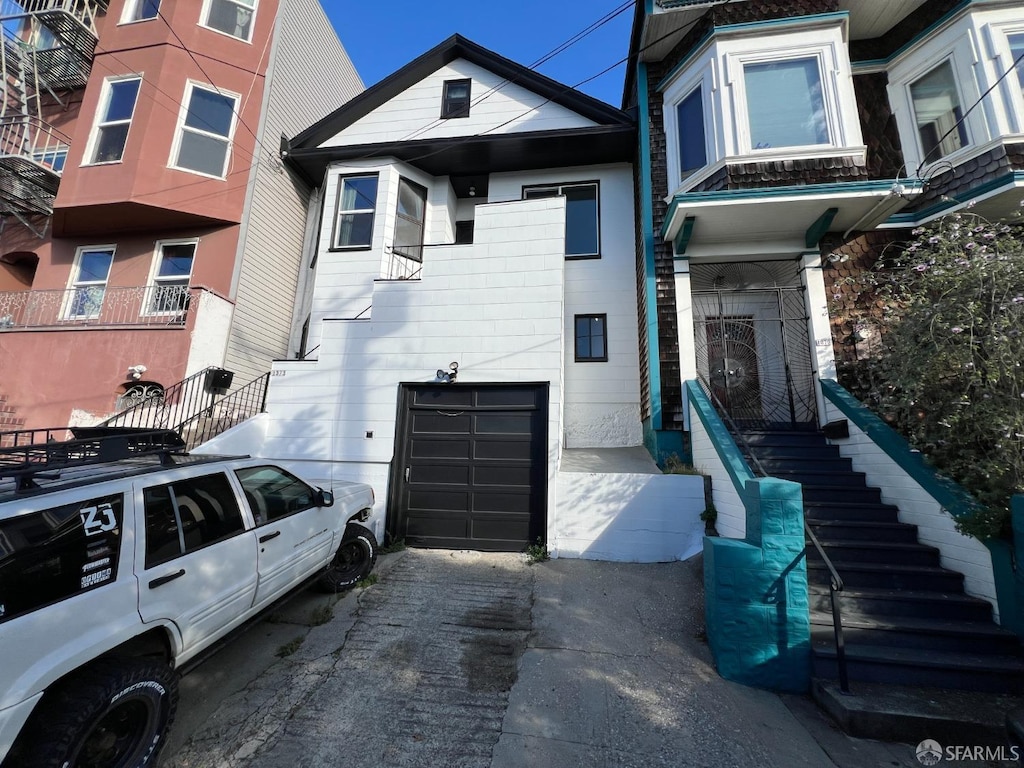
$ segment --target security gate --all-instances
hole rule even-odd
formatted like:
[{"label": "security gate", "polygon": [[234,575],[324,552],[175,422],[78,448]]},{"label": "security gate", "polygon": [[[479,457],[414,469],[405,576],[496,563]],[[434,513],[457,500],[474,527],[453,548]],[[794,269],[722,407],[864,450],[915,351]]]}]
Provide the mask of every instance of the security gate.
[{"label": "security gate", "polygon": [[816,422],[816,404],[813,359],[804,291],[795,261],[758,263],[696,264],[691,265],[691,285],[694,313],[696,362],[698,374],[717,408],[741,427],[795,427]]}]

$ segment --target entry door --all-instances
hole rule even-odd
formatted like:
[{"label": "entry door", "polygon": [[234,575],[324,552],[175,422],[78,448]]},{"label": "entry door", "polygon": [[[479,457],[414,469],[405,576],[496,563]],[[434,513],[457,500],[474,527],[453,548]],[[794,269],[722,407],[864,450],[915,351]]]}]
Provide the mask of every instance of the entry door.
[{"label": "entry door", "polygon": [[754,320],[753,316],[737,317],[708,317],[706,326],[709,372],[712,392],[733,419],[761,419],[761,395],[759,369]]},{"label": "entry door", "polygon": [[546,449],[548,384],[471,385],[409,385],[403,386],[401,420],[397,438],[389,532],[410,545],[495,551],[520,551],[543,535],[546,509],[547,475]]}]

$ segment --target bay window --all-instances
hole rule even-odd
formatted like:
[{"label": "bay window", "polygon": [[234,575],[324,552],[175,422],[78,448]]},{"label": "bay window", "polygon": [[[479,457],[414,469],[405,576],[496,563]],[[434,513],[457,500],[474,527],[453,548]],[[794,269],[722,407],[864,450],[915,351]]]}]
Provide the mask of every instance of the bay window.
[{"label": "bay window", "polygon": [[830,140],[818,57],[810,57],[788,60],[744,64],[744,74],[751,148],[755,150],[771,148],[829,144]]}]

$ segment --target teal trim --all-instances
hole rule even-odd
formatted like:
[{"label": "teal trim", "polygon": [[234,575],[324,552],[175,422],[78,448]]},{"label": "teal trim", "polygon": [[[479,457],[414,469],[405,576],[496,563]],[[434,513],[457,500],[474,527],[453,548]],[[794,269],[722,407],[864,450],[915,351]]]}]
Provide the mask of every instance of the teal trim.
[{"label": "teal trim", "polygon": [[840,209],[832,207],[823,212],[819,217],[807,230],[805,234],[805,247],[812,248],[816,247],[822,238],[829,230],[835,217]]},{"label": "teal trim", "polygon": [[775,478],[755,478],[722,421],[696,381],[686,381],[685,386],[691,411],[700,419],[742,500],[746,519],[745,540],[704,537],[705,622],[709,643],[718,673],[728,680],[778,691],[806,692],[810,684],[810,631],[802,491],[800,484]]},{"label": "teal trim", "polygon": [[[808,22],[815,22],[844,19],[849,17],[849,11],[841,11],[828,13],[740,23],[728,25],[716,26],[692,47],[685,57],[670,70],[658,83],[655,90],[661,92],[668,87],[680,72],[686,69],[708,41],[721,34],[750,31],[758,31],[770,28],[773,32],[780,28],[809,26]],[[675,7],[665,3],[662,7],[667,8]]]},{"label": "teal trim", "polygon": [[674,242],[675,256],[682,257],[685,253],[694,228],[696,217],[692,216],[687,216]]},{"label": "teal trim", "polygon": [[684,383],[684,388],[689,402],[710,437],[737,492],[743,496],[748,481],[756,480],[754,475],[724,423],[714,409],[709,399],[697,382],[691,380]]},{"label": "teal trim", "polygon": [[970,200],[985,194],[999,190],[1004,187],[1013,187],[1019,185],[1024,185],[1024,171],[1012,171],[1001,176],[983,183],[964,192],[959,193],[959,198],[950,198],[940,201],[925,209],[911,213],[898,213],[890,217],[885,223],[907,226],[917,226],[921,221],[959,207],[965,206]]},{"label": "teal trim", "polygon": [[[799,198],[820,195],[833,195],[872,192],[889,192],[893,185],[892,180],[868,180],[839,183],[832,183],[781,187],[682,193],[675,196],[670,203],[661,232],[662,239],[666,237],[668,227],[676,211],[681,205],[710,202],[722,202],[748,199],[763,199],[767,200],[786,197]],[[913,180],[904,180],[905,184],[919,185],[921,181]]]},{"label": "teal trim", "polygon": [[1013,535],[1012,541],[1000,540],[989,540],[984,542],[990,551],[999,609],[999,622],[1001,626],[1015,632],[1020,638],[1024,638],[1024,494],[1016,494],[1011,499],[1011,515]]},{"label": "teal trim", "polygon": [[822,379],[820,383],[823,395],[831,402],[853,423],[861,430],[917,483],[955,518],[963,515],[978,505],[975,499],[954,482],[938,474],[936,470],[925,462],[920,453],[913,452],[906,440],[855,398],[834,380]]},{"label": "teal trim", "polygon": [[918,44],[921,41],[929,37],[939,28],[968,7],[974,4],[974,0],[966,0],[948,12],[938,20],[922,31],[900,48],[885,59],[870,60],[872,64],[885,66],[900,56],[906,51]]},{"label": "teal trim", "polygon": [[637,61],[637,82],[639,123],[641,220],[644,254],[644,275],[648,360],[648,374],[652,428],[659,431],[663,425],[660,360],[660,340],[658,332],[657,297],[657,288],[655,262],[655,237],[653,227],[653,187],[650,149],[651,145],[647,67],[645,63]]},{"label": "teal trim", "polygon": [[681,431],[665,430],[654,430],[649,419],[643,422],[644,445],[655,462],[662,468],[669,458],[674,456],[684,463],[692,464],[692,455]]}]

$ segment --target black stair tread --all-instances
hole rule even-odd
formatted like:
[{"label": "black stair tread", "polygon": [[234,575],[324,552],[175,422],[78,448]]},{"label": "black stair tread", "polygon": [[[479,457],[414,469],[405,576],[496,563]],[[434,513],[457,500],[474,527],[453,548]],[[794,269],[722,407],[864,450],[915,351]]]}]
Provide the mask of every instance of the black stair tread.
[{"label": "black stair tread", "polygon": [[[864,549],[894,553],[925,552],[938,554],[938,548],[916,542],[900,542],[847,539],[836,539],[817,534],[818,539],[822,546],[828,550],[828,554],[833,563],[842,562],[866,563],[866,561],[858,561],[842,560],[843,550]],[[808,547],[815,548],[812,542],[808,541]]]},{"label": "black stair tread", "polygon": [[[1024,674],[1024,657],[1013,655],[980,654],[949,651],[938,651],[929,649],[853,644],[846,644],[845,649],[847,658],[882,663],[909,665],[939,669],[958,668],[963,669],[967,668],[987,672],[1002,672],[1014,674]],[[823,639],[812,643],[812,651],[817,655],[828,658],[835,658],[835,645]]]},{"label": "black stair tread", "polygon": [[843,500],[839,501],[827,500],[804,500],[804,506],[824,510],[859,509],[863,508],[876,509],[882,509],[889,511],[898,512],[898,507],[894,505],[883,502],[855,501]]},{"label": "black stair tread", "polygon": [[[842,628],[851,627],[855,628],[902,631],[910,631],[924,633],[947,634],[986,635],[998,638],[1007,637],[1015,637],[1014,633],[990,621],[976,621],[949,619],[938,619],[915,617],[878,617],[870,618],[862,615],[842,617]],[[834,627],[831,612],[811,610],[810,615],[811,625]]]},{"label": "black stair tread", "polygon": [[[844,570],[848,572],[881,571],[896,574],[926,574],[939,575],[948,577],[952,575],[963,576],[960,572],[938,566],[912,565],[898,565],[894,564],[859,561],[849,561],[829,557],[841,578]],[[808,568],[824,569],[828,567],[822,561],[811,561],[806,564]]]},{"label": "black stair tread", "polygon": [[843,527],[867,529],[868,530],[904,530],[917,527],[917,525],[899,522],[883,522],[852,520],[849,521],[840,519],[808,519],[808,524],[816,528]]},{"label": "black stair tread", "polygon": [[[988,601],[958,591],[938,590],[918,590],[896,589],[881,587],[852,587],[846,586],[840,594],[844,597],[883,600],[912,602],[935,601],[991,606]],[[808,588],[810,593],[827,594],[831,591],[827,584],[819,584],[809,583]]]}]

